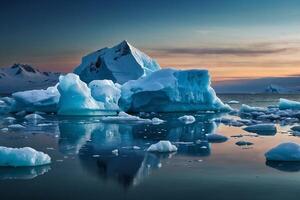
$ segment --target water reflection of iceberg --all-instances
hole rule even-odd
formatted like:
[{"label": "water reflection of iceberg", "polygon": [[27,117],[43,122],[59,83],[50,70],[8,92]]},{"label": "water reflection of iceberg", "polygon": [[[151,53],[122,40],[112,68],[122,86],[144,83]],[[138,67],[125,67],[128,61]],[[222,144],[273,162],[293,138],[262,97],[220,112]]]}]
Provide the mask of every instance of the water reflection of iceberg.
[{"label": "water reflection of iceberg", "polygon": [[[126,187],[140,183],[144,179],[151,174],[151,171],[160,167],[163,157],[160,155],[149,153],[145,151],[151,143],[161,140],[169,140],[178,146],[178,150],[177,154],[184,154],[196,156],[206,156],[210,155],[210,145],[205,139],[205,134],[214,132],[216,125],[208,118],[202,119],[196,123],[187,125],[178,122],[176,115],[176,119],[168,118],[166,123],[158,125],[140,124],[115,124],[94,122],[86,123],[60,123],[59,126],[60,131],[59,148],[62,153],[78,153],[79,159],[83,167],[90,173],[95,174],[103,180],[113,180]],[[118,148],[119,155],[115,156],[111,151]],[[140,149],[132,148],[137,145]]]},{"label": "water reflection of iceberg", "polygon": [[1,167],[0,170],[0,180],[17,179],[32,179],[36,177],[44,174],[48,172],[52,168],[48,165],[43,165],[45,166],[29,167],[17,167],[19,168],[11,167]]},{"label": "water reflection of iceberg", "polygon": [[266,165],[273,168],[281,171],[290,172],[296,172],[300,171],[300,162],[288,162],[272,161],[266,161]]}]

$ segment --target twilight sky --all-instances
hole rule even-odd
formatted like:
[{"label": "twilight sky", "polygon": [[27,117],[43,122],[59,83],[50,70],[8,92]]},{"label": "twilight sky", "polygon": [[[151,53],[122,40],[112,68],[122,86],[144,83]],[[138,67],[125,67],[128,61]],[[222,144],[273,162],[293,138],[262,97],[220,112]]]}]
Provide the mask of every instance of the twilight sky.
[{"label": "twilight sky", "polygon": [[82,56],[92,51],[108,46],[112,46],[125,39],[157,60],[163,66],[172,66],[180,68],[206,68],[210,70],[214,80],[242,79],[268,77],[296,76],[300,74],[300,0],[294,0],[159,0],[81,0],[60,1],[56,0],[1,0],[0,13],[0,67],[10,66],[14,63],[25,63],[32,64],[43,70],[58,71],[70,71],[79,64]]}]

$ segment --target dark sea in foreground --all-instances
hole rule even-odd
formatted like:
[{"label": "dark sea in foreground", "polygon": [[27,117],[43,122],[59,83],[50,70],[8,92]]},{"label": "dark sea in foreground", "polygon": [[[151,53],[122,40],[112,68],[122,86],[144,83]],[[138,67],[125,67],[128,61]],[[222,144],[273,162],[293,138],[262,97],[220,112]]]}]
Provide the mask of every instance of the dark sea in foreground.
[{"label": "dark sea in foreground", "polygon": [[[59,118],[50,115],[46,117],[43,127],[28,123],[25,130],[4,132],[0,132],[0,146],[19,147],[29,146],[49,154],[52,158],[52,165],[28,168],[0,168],[0,199],[6,200],[37,199],[41,200],[53,199],[57,200],[64,199],[103,199],[107,200],[114,199],[186,199],[236,199],[240,200],[251,199],[265,199],[279,200],[300,198],[300,163],[277,163],[265,161],[264,153],[281,142],[288,141],[300,142],[300,138],[291,135],[286,132],[291,126],[278,126],[278,134],[272,135],[255,137],[238,127],[227,126],[213,122],[212,119],[221,116],[214,114],[192,113],[197,119],[196,123],[186,125],[178,121],[178,117],[184,113],[175,113],[171,114],[152,114],[147,118],[158,117],[168,122],[158,125],[132,124],[119,124],[101,123],[97,117],[89,118]],[[254,106],[261,106],[276,105],[280,97],[296,100],[300,100],[300,95],[218,95],[224,101],[237,100],[241,103],[233,106],[237,108],[243,103]],[[161,140],[169,140],[178,146],[178,152],[170,154],[159,154],[149,153],[145,151],[151,144]],[[209,143],[203,140],[206,133],[221,133],[229,138],[225,143]],[[244,147],[238,146],[234,143],[243,140],[254,143],[253,145]],[[112,154],[114,149],[119,149],[119,156]],[[232,137],[240,134],[244,137]],[[6,124],[0,124],[1,128]],[[20,123],[24,122],[21,118]]]}]

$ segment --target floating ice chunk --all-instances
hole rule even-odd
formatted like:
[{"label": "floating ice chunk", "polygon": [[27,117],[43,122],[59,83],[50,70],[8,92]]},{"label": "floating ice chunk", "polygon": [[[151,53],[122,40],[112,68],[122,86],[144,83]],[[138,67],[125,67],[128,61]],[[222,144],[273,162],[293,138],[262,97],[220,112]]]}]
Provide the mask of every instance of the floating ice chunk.
[{"label": "floating ice chunk", "polygon": [[213,134],[206,134],[206,138],[208,142],[215,143],[221,143],[227,141],[228,139],[227,137],[219,134],[211,133]]},{"label": "floating ice chunk", "polygon": [[135,150],[139,150],[142,149],[138,146],[133,146],[133,149]]},{"label": "floating ice chunk", "polygon": [[291,128],[292,131],[296,131],[300,132],[300,126],[298,125],[299,126],[295,126]]},{"label": "floating ice chunk", "polygon": [[38,114],[34,113],[33,114],[29,114],[24,117],[27,121],[36,121],[46,119]]},{"label": "floating ice chunk", "polygon": [[152,123],[152,120],[148,119],[144,119],[137,116],[134,116],[126,113],[122,111],[120,112],[119,112],[118,116],[112,116],[102,117],[101,120],[107,122],[125,123],[131,122],[136,123]]},{"label": "floating ice chunk", "polygon": [[229,104],[239,104],[239,101],[235,100],[231,100],[231,101],[226,102]]},{"label": "floating ice chunk", "polygon": [[267,152],[265,154],[266,159],[269,161],[300,161],[300,145],[290,142],[286,142],[288,143],[283,143],[273,148]]},{"label": "floating ice chunk", "polygon": [[147,150],[147,151],[154,152],[164,153],[177,151],[177,147],[174,145],[172,145],[170,141],[164,140],[162,140],[155,144],[152,144]]},{"label": "floating ice chunk", "polygon": [[221,100],[216,95],[210,84],[210,77],[207,70],[186,70],[164,69],[156,71],[149,75],[138,79],[129,81],[124,84],[121,89],[121,97],[119,101],[119,105],[124,111],[135,112],[153,112],[198,111],[205,111],[209,110],[216,111],[229,111],[231,110],[230,106],[223,104]]},{"label": "floating ice chunk", "polygon": [[300,102],[296,101],[294,101],[286,99],[280,98],[279,103],[279,109],[282,110],[288,109],[295,110],[300,110]]},{"label": "floating ice chunk", "polygon": [[25,127],[23,125],[19,124],[11,124],[13,125],[9,125],[8,128],[11,129],[17,129],[15,130],[20,129],[24,129]]},{"label": "floating ice chunk", "polygon": [[13,93],[12,96],[15,101],[15,102],[12,107],[11,112],[18,112],[24,110],[30,112],[40,111],[45,112],[56,112],[57,110],[57,106],[60,96],[60,95],[57,89],[57,84],[56,86],[50,87],[45,90],[41,89],[42,90],[31,90],[20,92]]},{"label": "floating ice chunk", "polygon": [[52,126],[54,124],[50,123],[41,123],[36,125],[39,127]]},{"label": "floating ice chunk", "polygon": [[119,152],[118,149],[114,149],[113,151],[112,149],[112,154],[113,154],[117,156],[118,156]]},{"label": "floating ice chunk", "polygon": [[117,82],[116,84],[114,83],[110,80],[95,80],[91,82],[90,82],[88,86],[91,90],[91,94],[94,99],[99,102],[103,102],[104,104],[105,109],[119,110],[118,103],[118,101],[121,95],[120,85]]},{"label": "floating ice chunk", "polygon": [[90,88],[83,82],[79,78],[79,76],[71,73],[67,74],[67,75],[59,77],[59,82],[58,89],[60,93],[60,97],[58,107],[58,114],[61,115],[102,115],[104,114],[109,115],[113,113],[109,112],[105,112],[105,102],[96,101],[92,96]]},{"label": "floating ice chunk", "polygon": [[254,144],[252,142],[244,141],[239,141],[235,143],[236,145],[241,146],[249,146]]},{"label": "floating ice chunk", "polygon": [[7,117],[3,119],[5,120],[4,121],[8,123],[12,123],[17,120],[15,119],[17,118],[11,117]]},{"label": "floating ice chunk", "polygon": [[275,114],[264,114],[257,117],[258,120],[273,120],[271,121],[275,120],[279,120],[280,118],[280,116]]},{"label": "floating ice chunk", "polygon": [[50,156],[42,152],[36,151],[36,150],[29,147],[20,148],[16,148],[0,147],[0,166],[8,166],[19,167],[32,166],[36,166],[50,164],[51,160]]},{"label": "floating ice chunk", "polygon": [[252,125],[244,128],[245,131],[256,133],[262,135],[272,135],[276,134],[277,130],[276,126],[273,124],[255,124],[257,125]]},{"label": "floating ice chunk", "polygon": [[178,119],[184,123],[186,124],[190,124],[195,122],[196,120],[194,116],[190,115],[185,115],[178,118]]},{"label": "floating ice chunk", "polygon": [[267,111],[267,108],[259,107],[254,107],[244,104],[243,103],[240,109],[240,113],[244,113],[259,112],[263,112],[263,113]]},{"label": "floating ice chunk", "polygon": [[165,122],[165,121],[155,117],[153,118],[152,119],[152,124],[157,125]]},{"label": "floating ice chunk", "polygon": [[8,128],[2,128],[1,131],[3,132],[7,132],[8,130]]}]

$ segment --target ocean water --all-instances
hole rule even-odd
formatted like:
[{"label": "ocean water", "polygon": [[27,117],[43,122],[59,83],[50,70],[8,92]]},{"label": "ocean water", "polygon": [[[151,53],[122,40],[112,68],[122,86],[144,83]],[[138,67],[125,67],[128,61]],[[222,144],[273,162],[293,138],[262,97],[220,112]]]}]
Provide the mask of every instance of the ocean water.
[{"label": "ocean water", "polygon": [[[159,125],[101,123],[97,117],[85,118],[64,118],[51,115],[47,116],[43,127],[33,123],[24,124],[27,129],[16,131],[0,132],[0,146],[19,147],[29,146],[49,154],[52,158],[52,165],[26,168],[0,168],[0,197],[5,200],[26,199],[70,199],[74,200],[81,199],[184,199],[276,199],[299,199],[300,193],[300,163],[270,163],[265,160],[264,153],[281,142],[288,141],[300,142],[300,138],[291,135],[286,132],[291,127],[277,125],[278,130],[275,135],[255,137],[239,128],[216,123],[211,120],[223,115],[217,114],[191,113],[198,119],[192,124],[182,124],[177,118],[185,113],[171,113],[167,114],[152,114],[148,117],[158,117],[167,121]],[[254,106],[261,106],[276,105],[280,97],[296,100],[300,100],[300,95],[218,95],[223,101],[239,100],[240,104],[232,106],[238,108],[243,103]],[[169,140],[178,146],[178,152],[170,154],[161,154],[149,153],[145,151],[151,144],[161,140]],[[218,133],[227,136],[228,140],[222,143],[209,143],[203,139],[207,133]],[[250,146],[242,147],[235,144],[239,139],[254,143]],[[6,123],[1,120],[0,127],[7,127]],[[113,149],[118,149],[119,155],[112,154]],[[240,138],[232,137],[240,134],[244,136]],[[18,123],[24,123],[23,119],[19,118]]]}]

